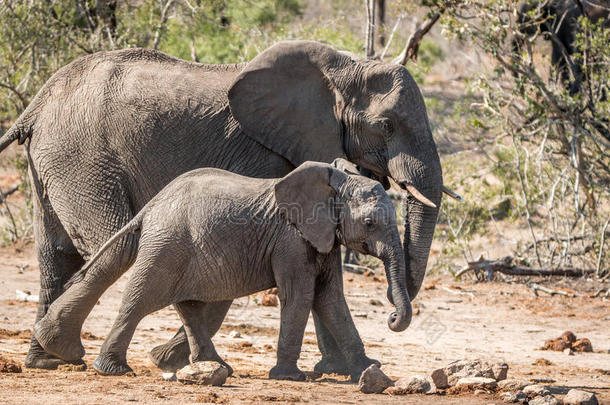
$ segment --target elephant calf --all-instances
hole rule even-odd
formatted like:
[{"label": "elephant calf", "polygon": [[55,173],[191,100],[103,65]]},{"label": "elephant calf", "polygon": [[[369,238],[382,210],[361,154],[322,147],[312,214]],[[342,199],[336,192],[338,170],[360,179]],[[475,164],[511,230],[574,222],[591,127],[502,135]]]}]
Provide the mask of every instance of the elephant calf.
[{"label": "elephant calf", "polygon": [[[101,374],[118,375],[132,371],[126,362],[126,351],[136,327],[144,316],[174,303],[186,330],[191,352],[191,361],[213,360],[225,364],[216,352],[201,316],[207,303],[233,299],[277,286],[281,303],[281,321],[276,364],[269,373],[270,378],[302,380],[306,377],[297,367],[305,327],[311,308],[334,337],[346,359],[352,379],[357,379],[363,370],[375,361],[366,357],[363,344],[355,327],[344,297],[339,253],[341,245],[383,259],[389,284],[388,297],[397,309],[389,316],[388,325],[393,331],[402,331],[409,325],[412,313],[406,286],[405,262],[397,227],[394,207],[380,183],[361,176],[349,175],[326,163],[306,162],[283,178],[277,179],[250,178],[214,168],[198,169],[179,176],[150,201],[125,227],[110,239],[80,272],[85,272],[104,255],[117,254],[116,250],[109,248],[131,234],[139,234],[137,252],[118,252],[135,260],[133,273],[124,294],[120,312],[93,366]],[[47,314],[35,326],[35,335],[47,351],[67,360],[81,357],[85,354],[79,338],[80,330],[67,320],[62,321],[62,311],[52,305]],[[85,280],[75,282],[65,298],[68,303],[91,287]]]}]

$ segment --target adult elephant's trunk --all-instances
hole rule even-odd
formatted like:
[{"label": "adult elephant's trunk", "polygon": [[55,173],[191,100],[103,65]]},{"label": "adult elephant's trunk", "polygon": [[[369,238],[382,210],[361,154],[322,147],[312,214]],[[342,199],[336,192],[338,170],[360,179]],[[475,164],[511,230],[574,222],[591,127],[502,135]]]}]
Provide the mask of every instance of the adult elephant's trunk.
[{"label": "adult elephant's trunk", "polygon": [[396,310],[389,315],[388,321],[388,325],[391,330],[397,332],[403,331],[409,326],[412,316],[412,309],[407,288],[407,284],[405,276],[405,262],[400,243],[398,232],[395,233],[389,246],[385,246],[379,257],[383,262],[388,282],[388,296],[394,305]]},{"label": "adult elephant's trunk", "polygon": [[403,204],[405,219],[405,229],[403,245],[404,255],[406,267],[406,282],[408,294],[411,300],[416,297],[421,287],[424,278],[439,209],[440,201],[435,202],[438,206],[435,208],[427,206],[410,196]]}]

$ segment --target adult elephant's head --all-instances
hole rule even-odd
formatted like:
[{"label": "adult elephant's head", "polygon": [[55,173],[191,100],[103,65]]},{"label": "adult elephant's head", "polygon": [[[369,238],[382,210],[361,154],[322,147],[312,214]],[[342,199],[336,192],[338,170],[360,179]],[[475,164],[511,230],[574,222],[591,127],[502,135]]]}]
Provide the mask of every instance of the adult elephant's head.
[{"label": "adult elephant's head", "polygon": [[290,41],[277,43],[253,59],[238,76],[229,91],[229,102],[232,114],[247,134],[269,149],[283,156],[296,166],[308,160],[330,162],[339,156],[373,172],[379,178],[390,177],[410,194],[404,204],[406,214],[404,245],[408,294],[413,300],[422,285],[441,199],[442,181],[441,165],[429,124],[423,98],[413,78],[404,67],[375,61],[359,60],[317,42],[305,41]]}]

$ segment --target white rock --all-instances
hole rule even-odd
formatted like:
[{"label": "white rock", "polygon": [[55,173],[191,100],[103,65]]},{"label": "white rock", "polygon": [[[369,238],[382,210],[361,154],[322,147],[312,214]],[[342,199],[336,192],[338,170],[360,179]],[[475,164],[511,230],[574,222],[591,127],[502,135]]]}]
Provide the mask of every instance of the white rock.
[{"label": "white rock", "polygon": [[167,381],[176,381],[177,379],[176,374],[173,372],[163,372],[162,374],[162,378]]},{"label": "white rock", "polygon": [[181,383],[188,384],[210,385],[217,386],[221,386],[226,380],[228,376],[228,369],[222,364],[212,361],[200,361],[186,366],[183,368],[177,371],[176,376]]},{"label": "white rock", "polygon": [[594,393],[589,392],[575,389],[571,389],[568,393],[563,400],[564,405],[597,405],[598,401]]},{"label": "white rock", "polygon": [[424,376],[418,375],[414,375],[407,379],[400,379],[395,383],[395,387],[399,388],[404,394],[411,393],[429,393],[433,390],[431,382],[427,380]]},{"label": "white rock", "polygon": [[530,384],[526,382],[510,379],[506,379],[508,380],[503,380],[498,382],[498,387],[500,390],[509,391],[513,391],[517,392],[522,390],[522,389]]},{"label": "white rock", "polygon": [[240,332],[236,331],[237,330],[233,330],[229,333],[229,337],[234,338],[241,338],[241,336]]},{"label": "white rock", "polygon": [[546,387],[542,385],[534,384],[533,385],[529,385],[525,387],[524,387],[522,391],[530,397],[541,396],[543,397],[550,394],[550,393]]},{"label": "white rock", "polygon": [[367,394],[374,393],[380,393],[389,387],[394,385],[393,381],[382,372],[376,364],[373,364],[364,370],[359,380],[358,389],[360,391]]},{"label": "white rock", "polygon": [[529,401],[528,400],[528,405],[558,405],[559,403],[555,397],[551,395],[547,395],[543,396],[537,396],[533,399]]},{"label": "white rock", "polygon": [[495,379],[491,378],[481,377],[464,377],[466,378],[461,378],[457,381],[456,386],[471,385],[475,387],[488,388],[492,389],[496,387],[497,383]]},{"label": "white rock", "polygon": [[500,399],[501,399],[506,403],[510,403],[525,402],[527,399],[527,397],[524,393],[520,392],[507,391],[499,394]]},{"label": "white rock", "polygon": [[462,360],[453,362],[441,369],[434,370],[431,377],[437,388],[447,388],[455,385],[460,378],[475,377],[479,377],[492,378],[497,381],[506,379],[508,370],[508,365],[503,362],[495,362],[478,359],[476,360]]}]

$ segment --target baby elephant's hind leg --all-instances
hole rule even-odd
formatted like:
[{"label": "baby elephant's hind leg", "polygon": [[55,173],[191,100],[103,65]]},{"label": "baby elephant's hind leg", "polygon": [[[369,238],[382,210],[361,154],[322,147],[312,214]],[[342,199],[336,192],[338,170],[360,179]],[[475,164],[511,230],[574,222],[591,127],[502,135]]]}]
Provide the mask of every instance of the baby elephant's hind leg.
[{"label": "baby elephant's hind leg", "polygon": [[206,361],[215,361],[227,367],[230,376],[234,370],[225,362],[221,358],[216,351],[207,329],[206,325],[201,318],[206,304],[200,301],[184,301],[175,304],[175,308],[179,314],[184,325],[191,352],[191,362]]}]

